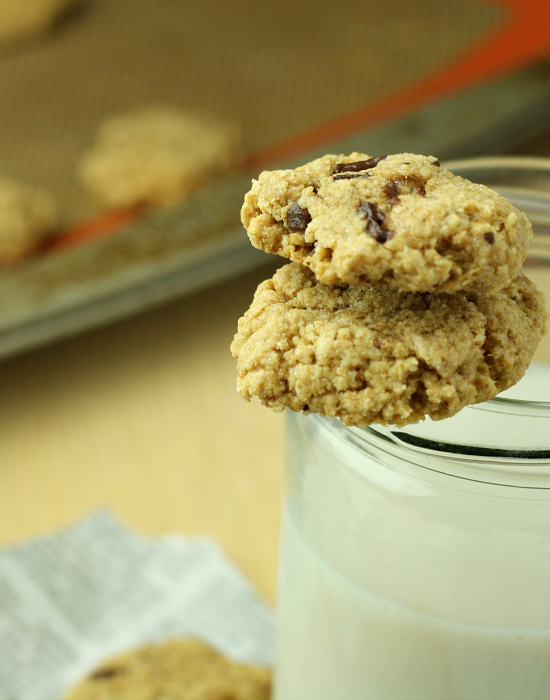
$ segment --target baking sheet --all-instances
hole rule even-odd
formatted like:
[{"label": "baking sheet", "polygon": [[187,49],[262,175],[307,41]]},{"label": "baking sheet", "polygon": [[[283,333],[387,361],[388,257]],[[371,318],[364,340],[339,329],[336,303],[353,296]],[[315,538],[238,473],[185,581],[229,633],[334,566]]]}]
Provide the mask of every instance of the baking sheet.
[{"label": "baking sheet", "polygon": [[229,4],[216,0],[82,0],[49,35],[0,52],[0,174],[50,189],[60,204],[63,228],[62,242],[75,243],[74,233],[103,214],[75,177],[79,157],[91,144],[102,118],[147,104],[165,104],[233,121],[240,129],[242,163],[256,163],[216,181],[187,203],[114,226],[105,221],[85,243],[48,249],[0,275],[0,358],[121,317],[236,274],[266,261],[266,257],[251,247],[238,218],[242,199],[260,165],[292,165],[292,157],[279,164],[265,161],[277,143],[293,141],[297,163],[327,151],[345,152],[354,149],[374,154],[404,150],[435,153],[439,157],[458,157],[480,138],[493,149],[498,147],[497,133],[510,140],[510,124],[540,123],[550,115],[550,68],[545,67],[509,76],[375,128],[341,138],[336,132],[313,152],[300,149],[300,136],[400,90],[453,61],[503,21],[503,9],[486,0],[426,0],[420,4],[395,0],[389,13],[385,0],[353,0],[340,6],[330,2],[272,3],[244,0]]}]

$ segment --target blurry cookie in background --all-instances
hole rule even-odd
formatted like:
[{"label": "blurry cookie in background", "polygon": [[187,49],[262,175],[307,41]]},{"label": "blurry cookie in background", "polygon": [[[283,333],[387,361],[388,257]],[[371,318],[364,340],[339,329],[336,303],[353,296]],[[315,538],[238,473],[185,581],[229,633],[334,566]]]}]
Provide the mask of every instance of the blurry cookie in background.
[{"label": "blurry cookie in background", "polygon": [[196,639],[175,639],[162,644],[151,644],[110,659],[86,677],[65,696],[64,700],[269,700],[271,689],[271,671],[265,667],[232,662],[203,642]]},{"label": "blurry cookie in background", "polygon": [[57,206],[51,194],[41,189],[22,184],[5,178],[0,178],[0,269],[10,266],[31,252],[47,239],[51,237],[57,223]]},{"label": "blurry cookie in background", "polygon": [[42,34],[52,28],[63,13],[75,4],[75,0],[0,0],[0,48],[5,44],[10,44],[15,41]]},{"label": "blurry cookie in background", "polygon": [[153,205],[166,205],[182,201],[209,181],[236,164],[237,131],[234,125],[220,123],[172,108],[162,107],[145,107],[129,113],[108,118],[100,126],[95,144],[81,159],[78,173],[83,184],[96,201],[107,208],[125,207],[138,204]]}]

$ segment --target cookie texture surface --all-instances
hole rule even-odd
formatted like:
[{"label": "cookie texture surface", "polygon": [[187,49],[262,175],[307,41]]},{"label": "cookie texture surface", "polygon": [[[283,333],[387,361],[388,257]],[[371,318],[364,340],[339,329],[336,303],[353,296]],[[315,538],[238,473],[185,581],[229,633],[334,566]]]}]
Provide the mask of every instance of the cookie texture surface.
[{"label": "cookie texture surface", "polygon": [[212,178],[230,168],[236,160],[236,130],[234,126],[211,121],[189,113],[166,107],[146,107],[126,114],[110,117],[99,127],[96,144],[82,158],[78,168],[80,179],[96,199],[107,207],[130,206],[135,204],[164,205],[182,200],[201,187]]},{"label": "cookie texture surface", "polygon": [[323,285],[310,270],[296,263],[290,263],[279,269],[273,278],[260,284],[250,308],[241,319],[231,349],[238,362],[238,391],[248,401],[255,395],[265,405],[279,411],[285,408],[336,417],[349,426],[366,426],[374,422],[401,426],[428,417],[437,420],[452,416],[466,405],[488,400],[518,381],[527,369],[545,327],[544,298],[532,283],[521,274],[505,288],[490,297],[473,291],[452,294],[400,292],[389,288],[358,285]]},{"label": "cookie texture surface", "polygon": [[57,222],[57,208],[53,197],[46,191],[26,185],[7,179],[0,179],[0,268],[8,267],[26,255],[50,235]]},{"label": "cookie texture surface", "polygon": [[47,31],[55,22],[61,13],[74,4],[74,0],[0,0],[0,44],[7,43]]},{"label": "cookie texture surface", "polygon": [[270,696],[271,671],[265,667],[233,663],[202,641],[194,639],[175,639],[159,645],[149,645],[111,659],[90,674],[65,696],[63,700],[268,700]]},{"label": "cookie texture surface", "polygon": [[261,174],[246,197],[240,214],[253,246],[308,266],[322,283],[381,285],[404,291],[429,292],[454,292],[467,289],[492,293],[508,285],[520,271],[532,236],[532,228],[526,216],[499,194],[484,186],[472,183],[446,170],[436,158],[405,153],[376,158],[360,153],[348,155],[328,155],[293,170],[266,171]]}]

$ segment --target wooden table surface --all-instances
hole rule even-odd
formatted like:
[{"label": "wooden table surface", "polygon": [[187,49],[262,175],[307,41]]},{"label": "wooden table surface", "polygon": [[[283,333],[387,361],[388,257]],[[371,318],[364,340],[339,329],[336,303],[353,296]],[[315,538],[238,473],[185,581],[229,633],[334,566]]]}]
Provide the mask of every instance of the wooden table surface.
[{"label": "wooden table surface", "polygon": [[[29,353],[0,364],[0,543],[10,543],[65,525],[100,506],[108,506],[127,523],[145,533],[158,534],[170,532],[207,534],[216,538],[272,605],[275,600],[277,556],[280,522],[284,451],[283,418],[255,402],[247,403],[235,392],[236,370],[229,348],[239,316],[247,309],[257,284],[271,275],[280,262],[266,257],[267,266],[241,277],[135,317]],[[550,270],[534,270],[532,278],[550,295]],[[550,362],[550,337],[542,342],[536,358]]]},{"label": "wooden table surface", "polygon": [[266,255],[267,267],[130,319],[29,353],[0,364],[0,543],[11,543],[64,525],[101,506],[109,506],[124,521],[143,532],[153,534],[170,532],[208,534],[220,543],[270,603],[274,603],[280,514],[283,458],[283,417],[257,404],[245,402],[237,393],[235,361],[228,350],[240,315],[247,309],[257,284],[271,275],[280,262]]}]

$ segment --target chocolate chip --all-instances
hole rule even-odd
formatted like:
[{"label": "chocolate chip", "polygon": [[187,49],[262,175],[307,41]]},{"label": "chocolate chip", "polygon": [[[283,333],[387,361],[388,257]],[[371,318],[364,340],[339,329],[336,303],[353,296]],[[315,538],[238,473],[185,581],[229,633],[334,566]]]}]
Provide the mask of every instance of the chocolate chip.
[{"label": "chocolate chip", "polygon": [[363,161],[359,161],[348,163],[340,163],[335,165],[332,170],[332,174],[335,174],[345,172],[354,172],[366,170],[375,167],[379,162],[388,156],[379,156],[381,157],[376,157]]},{"label": "chocolate chip", "polygon": [[396,181],[392,180],[388,184],[383,187],[383,192],[389,197],[389,201],[392,205],[399,203],[398,189]]},{"label": "chocolate chip", "polygon": [[400,183],[409,193],[418,193],[423,196],[426,196],[425,182],[422,178],[417,175],[410,175],[397,178],[396,181]]},{"label": "chocolate chip", "polygon": [[493,232],[486,232],[484,235],[485,240],[490,244],[494,244],[495,240],[495,236]]},{"label": "chocolate chip", "polygon": [[338,174],[333,177],[333,181],[341,180],[346,179],[367,178],[370,177],[370,173],[344,173],[342,174]]},{"label": "chocolate chip", "polygon": [[114,677],[114,676],[118,675],[124,671],[124,667],[109,667],[101,668],[94,672],[88,677],[93,680],[100,680]]},{"label": "chocolate chip", "polygon": [[432,165],[439,167],[440,165],[440,161],[437,159],[433,160],[435,161],[431,161]]},{"label": "chocolate chip", "polygon": [[311,222],[311,215],[307,209],[302,209],[296,202],[288,209],[287,216],[287,226],[292,231],[298,231],[305,230],[309,222]]},{"label": "chocolate chip", "polygon": [[364,215],[367,220],[367,233],[380,243],[384,243],[393,237],[394,233],[387,228],[384,223],[385,218],[384,215],[375,205],[368,202],[364,202],[358,206],[358,209],[362,215]]}]

